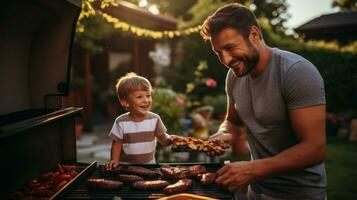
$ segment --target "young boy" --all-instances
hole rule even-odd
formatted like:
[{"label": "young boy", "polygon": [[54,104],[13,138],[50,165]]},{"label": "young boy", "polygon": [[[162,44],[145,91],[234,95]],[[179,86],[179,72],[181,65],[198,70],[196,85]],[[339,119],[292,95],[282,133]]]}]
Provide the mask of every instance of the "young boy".
[{"label": "young boy", "polygon": [[149,111],[152,105],[151,89],[152,90],[150,82],[146,78],[139,76],[132,72],[117,80],[116,88],[118,97],[121,104],[128,112],[117,117],[109,135],[113,140],[111,150],[111,160],[106,165],[107,170],[117,167],[119,163],[124,164],[143,164],[147,163],[149,164],[156,163],[155,159],[156,139],[164,146],[167,146],[171,144],[173,139],[171,135],[165,134],[167,130],[162,121],[159,115],[158,115]]}]

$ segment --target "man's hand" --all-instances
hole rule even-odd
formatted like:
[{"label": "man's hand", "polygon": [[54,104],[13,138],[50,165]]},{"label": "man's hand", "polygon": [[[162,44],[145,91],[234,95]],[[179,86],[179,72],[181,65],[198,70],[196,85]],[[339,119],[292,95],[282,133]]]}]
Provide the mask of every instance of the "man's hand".
[{"label": "man's hand", "polygon": [[241,162],[236,162],[228,164],[227,164],[223,167],[217,171],[218,177],[216,180],[216,183],[222,185],[227,188],[230,192],[234,192],[240,187],[248,185],[256,179],[257,175],[254,170],[253,162],[249,161],[239,161]]},{"label": "man's hand", "polygon": [[226,141],[230,143],[232,143],[232,138],[233,138],[231,134],[229,133],[217,132],[217,133],[211,136],[210,136],[209,140],[219,140]]},{"label": "man's hand", "polygon": [[109,171],[119,166],[119,161],[112,160],[108,161],[105,165],[105,169]]}]

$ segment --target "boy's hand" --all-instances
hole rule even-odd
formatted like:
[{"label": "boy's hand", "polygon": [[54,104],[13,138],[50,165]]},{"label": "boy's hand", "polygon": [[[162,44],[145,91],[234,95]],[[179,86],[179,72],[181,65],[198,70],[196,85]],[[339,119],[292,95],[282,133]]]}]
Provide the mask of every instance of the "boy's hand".
[{"label": "boy's hand", "polygon": [[109,161],[105,164],[105,168],[108,172],[109,171],[119,166],[119,161],[109,160],[111,161]]},{"label": "boy's hand", "polygon": [[170,144],[172,144],[174,140],[181,138],[183,138],[181,136],[173,135],[171,135],[171,140]]}]

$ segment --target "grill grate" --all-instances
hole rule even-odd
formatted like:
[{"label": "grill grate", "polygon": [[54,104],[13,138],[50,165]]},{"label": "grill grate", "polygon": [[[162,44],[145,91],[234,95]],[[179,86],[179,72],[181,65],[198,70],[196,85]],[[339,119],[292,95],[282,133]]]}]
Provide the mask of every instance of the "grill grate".
[{"label": "grill grate", "polygon": [[80,163],[76,163],[77,169],[76,171],[80,173],[73,179],[69,182],[62,188],[53,195],[50,199],[51,200],[63,199],[63,195],[64,196],[81,182],[94,171],[95,171],[97,166],[97,162],[95,161],[89,165],[87,164]]},{"label": "grill grate", "polygon": [[[99,190],[88,190],[85,185],[85,181],[84,181],[66,195],[65,199],[113,199],[114,196],[117,196],[124,200],[127,199],[155,199],[166,196],[165,194],[160,191],[143,191],[135,190],[131,189],[129,184],[124,184],[122,188],[118,190],[109,191]],[[216,185],[202,186],[197,179],[193,179],[193,185],[187,193],[201,195],[219,199],[228,200],[232,199],[233,197],[232,193],[220,188]],[[221,164],[212,164],[192,163],[188,164],[166,163],[172,166],[180,165],[183,166],[198,164],[205,166],[209,172],[216,172],[221,166]],[[104,175],[100,174],[98,169],[92,174],[87,178],[105,178],[115,180],[114,175]],[[139,165],[150,169],[159,170],[161,164],[156,164],[154,165]]]}]

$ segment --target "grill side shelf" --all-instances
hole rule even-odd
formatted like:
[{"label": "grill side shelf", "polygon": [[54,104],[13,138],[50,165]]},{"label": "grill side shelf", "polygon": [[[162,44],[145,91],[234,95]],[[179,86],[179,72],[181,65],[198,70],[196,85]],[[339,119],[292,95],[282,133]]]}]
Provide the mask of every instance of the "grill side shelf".
[{"label": "grill side shelf", "polygon": [[52,196],[50,199],[51,200],[56,200],[63,199],[64,196],[73,189],[86,179],[89,175],[93,173],[97,168],[97,161],[95,161],[93,162],[82,170],[76,177],[69,182]]}]

